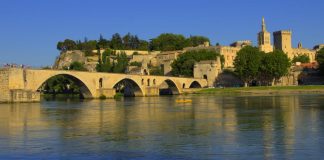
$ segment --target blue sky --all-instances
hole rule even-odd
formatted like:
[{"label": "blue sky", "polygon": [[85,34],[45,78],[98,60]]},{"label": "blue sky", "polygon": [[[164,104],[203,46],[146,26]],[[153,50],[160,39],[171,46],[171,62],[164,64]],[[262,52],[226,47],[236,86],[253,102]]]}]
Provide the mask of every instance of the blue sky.
[{"label": "blue sky", "polygon": [[98,39],[100,33],[106,38],[110,38],[112,34],[117,32],[123,34],[129,32],[137,35],[141,38],[146,40],[155,37],[161,33],[169,32],[183,34],[186,36],[193,35],[201,35],[209,37],[214,45],[217,42],[223,45],[227,45],[232,42],[238,40],[252,40],[255,45],[258,31],[259,33],[261,26],[261,19],[264,15],[266,22],[268,31],[272,32],[283,29],[291,29],[293,32],[293,45],[296,46],[299,41],[303,42],[303,46],[310,48],[319,43],[324,43],[324,1],[320,0],[271,0],[266,1],[256,0],[162,0],[121,0],[115,1],[101,0],[0,0],[0,64],[7,63],[14,63],[38,66],[51,65],[59,54],[56,48],[56,43],[67,38],[75,40],[83,40],[85,36],[89,39]]}]

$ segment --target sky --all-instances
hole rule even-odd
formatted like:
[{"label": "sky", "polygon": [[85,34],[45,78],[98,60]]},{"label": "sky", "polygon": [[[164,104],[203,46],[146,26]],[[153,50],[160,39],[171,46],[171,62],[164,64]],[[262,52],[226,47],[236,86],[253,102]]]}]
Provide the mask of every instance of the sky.
[{"label": "sky", "polygon": [[82,40],[86,37],[89,39],[98,39],[100,34],[109,40],[112,34],[117,32],[123,35],[129,32],[138,36],[142,39],[148,40],[157,36],[162,33],[173,33],[182,34],[186,36],[195,35],[201,35],[209,38],[214,46],[217,42],[223,45],[228,45],[232,42],[239,40],[251,40],[256,46],[257,40],[257,34],[261,29],[261,20],[264,15],[268,31],[272,32],[280,30],[292,30],[293,46],[296,47],[298,42],[302,42],[304,47],[313,48],[314,45],[324,43],[324,0],[318,0],[229,0],[133,0],[120,0],[116,1],[104,0],[0,0],[0,65],[7,63],[14,63],[35,66],[41,66],[52,65],[59,53],[56,47],[57,42],[65,39]]}]

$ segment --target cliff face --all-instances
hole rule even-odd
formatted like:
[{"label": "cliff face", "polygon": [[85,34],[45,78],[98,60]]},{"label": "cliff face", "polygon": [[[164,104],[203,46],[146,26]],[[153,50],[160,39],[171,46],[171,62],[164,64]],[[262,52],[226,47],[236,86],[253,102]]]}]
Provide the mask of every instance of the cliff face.
[{"label": "cliff face", "polygon": [[56,69],[62,69],[66,67],[69,67],[71,63],[75,62],[79,62],[84,64],[88,71],[95,71],[96,63],[97,65],[98,58],[97,56],[91,57],[86,57],[84,53],[85,52],[83,52],[79,50],[73,50],[75,51],[70,51],[62,52],[57,58],[55,61],[53,68]]}]

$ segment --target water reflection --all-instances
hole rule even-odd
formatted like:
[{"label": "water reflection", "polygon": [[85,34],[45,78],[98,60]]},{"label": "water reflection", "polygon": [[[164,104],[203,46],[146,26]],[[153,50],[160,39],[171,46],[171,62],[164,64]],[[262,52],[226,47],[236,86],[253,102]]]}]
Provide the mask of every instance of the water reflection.
[{"label": "water reflection", "polygon": [[276,159],[280,158],[293,159],[307,157],[315,158],[323,156],[320,150],[324,135],[322,127],[324,95],[285,95],[263,96],[200,96],[194,95],[184,97],[192,99],[192,103],[176,103],[176,99],[183,96],[136,98],[126,98],[120,101],[110,100],[103,101],[95,100],[82,102],[74,101],[45,101],[40,104],[36,103],[28,104],[0,104],[0,157],[17,158],[22,155],[25,159],[37,157],[51,159],[74,157],[82,157],[87,159],[100,158],[114,158],[167,159],[173,158],[190,159]]}]

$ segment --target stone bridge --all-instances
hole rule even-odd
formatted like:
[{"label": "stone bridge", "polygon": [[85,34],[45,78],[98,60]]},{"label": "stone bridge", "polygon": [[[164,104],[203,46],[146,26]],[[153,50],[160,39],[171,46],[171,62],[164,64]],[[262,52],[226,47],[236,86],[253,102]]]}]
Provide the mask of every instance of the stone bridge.
[{"label": "stone bridge", "polygon": [[40,70],[32,69],[10,68],[0,69],[0,102],[21,102],[40,101],[40,93],[46,81],[55,76],[62,75],[75,81],[79,86],[82,94],[84,98],[98,98],[103,95],[107,97],[113,97],[122,86],[126,95],[133,96],[157,96],[161,94],[180,94],[191,88],[199,88],[207,86],[207,81],[203,79],[186,78],[162,76],[142,75],[118,74],[110,73],[88,72],[65,70]]}]

